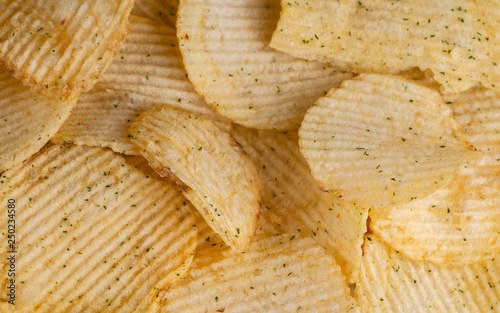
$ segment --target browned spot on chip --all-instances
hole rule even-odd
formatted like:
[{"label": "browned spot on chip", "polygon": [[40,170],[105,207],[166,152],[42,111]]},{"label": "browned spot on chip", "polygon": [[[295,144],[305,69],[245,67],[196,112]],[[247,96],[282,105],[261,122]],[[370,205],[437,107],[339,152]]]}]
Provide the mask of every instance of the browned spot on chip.
[{"label": "browned spot on chip", "polygon": [[161,163],[157,162],[158,161],[154,161],[149,163],[150,166],[162,177],[166,177],[175,182],[178,187],[184,192],[190,191],[192,189],[188,186],[181,180],[171,171],[169,167],[162,166]]}]

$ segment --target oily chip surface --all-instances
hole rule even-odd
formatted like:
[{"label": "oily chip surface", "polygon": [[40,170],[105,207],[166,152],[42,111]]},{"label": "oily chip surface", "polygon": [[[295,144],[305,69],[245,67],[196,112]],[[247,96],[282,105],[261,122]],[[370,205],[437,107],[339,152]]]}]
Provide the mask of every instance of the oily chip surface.
[{"label": "oily chip surface", "polygon": [[477,84],[500,91],[500,75],[498,55],[500,55],[500,2],[495,0],[479,1],[457,0],[435,1],[430,0],[416,1],[395,1],[373,0],[364,1],[342,0],[338,1],[322,0],[293,2],[286,0],[282,0],[282,12],[271,42],[272,47],[298,57],[330,63],[340,68],[357,72],[382,73],[395,73],[415,67],[431,70],[445,93],[462,92]]},{"label": "oily chip surface", "polygon": [[267,47],[279,15],[279,0],[227,0],[223,1],[207,0],[184,0],[179,3],[177,26],[177,34],[184,63],[190,79],[193,83],[197,92],[218,112],[238,124],[253,128],[266,129],[289,129],[298,127],[308,107],[319,97],[351,75],[340,72],[330,65],[297,59]]},{"label": "oily chip surface", "polygon": [[[15,224],[15,243],[4,240],[0,243],[4,260],[12,254],[16,260],[15,265],[16,312],[114,312],[118,311],[137,312],[152,311],[157,305],[157,295],[185,273],[192,260],[197,240],[197,230],[191,206],[173,185],[150,176],[127,163],[126,159],[106,149],[67,145],[56,145],[43,149],[25,162],[3,173],[0,185],[0,200],[4,203],[14,203],[14,212],[8,212],[8,205],[2,206],[1,233],[7,233],[9,224]],[[0,269],[3,277],[7,277],[7,271],[11,268],[8,262],[2,262]],[[11,281],[2,280],[2,288],[6,290]],[[3,302],[8,300],[4,292],[1,297]],[[9,253],[14,245],[16,253]]]},{"label": "oily chip surface", "polygon": [[141,113],[130,126],[129,131],[133,141],[150,164],[160,175],[174,180],[187,198],[191,201],[214,231],[221,236],[225,243],[238,250],[245,250],[256,229],[261,202],[261,184],[256,170],[251,160],[238,143],[226,132],[222,131],[208,119],[186,111],[165,106],[151,108]]},{"label": "oily chip surface", "polygon": [[64,1],[8,0],[1,0],[0,5],[2,12],[0,20],[0,62],[34,92],[58,99],[76,99],[80,93],[90,90],[118,52],[128,32],[128,19],[134,0],[116,1]]},{"label": "oily chip surface", "polygon": [[309,109],[299,131],[299,143],[301,151],[311,167],[312,174],[323,189],[340,191],[346,199],[363,207],[383,208],[410,202],[428,195],[447,183],[468,163],[481,157],[481,153],[474,150],[464,139],[451,115],[451,110],[447,107],[439,94],[435,91],[399,77],[374,74],[362,74],[354,79],[345,81],[339,89],[333,89],[325,96],[317,100],[314,106]]}]

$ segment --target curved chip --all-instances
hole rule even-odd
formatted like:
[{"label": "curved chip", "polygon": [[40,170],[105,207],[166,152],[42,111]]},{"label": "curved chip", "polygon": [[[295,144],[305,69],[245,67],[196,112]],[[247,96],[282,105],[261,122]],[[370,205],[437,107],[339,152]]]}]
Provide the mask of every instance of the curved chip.
[{"label": "curved chip", "polygon": [[130,140],[127,130],[132,120],[141,111],[153,106],[168,105],[184,109],[211,118],[217,125],[226,130],[230,129],[230,122],[225,118],[214,112],[210,106],[205,103],[195,91],[185,72],[178,46],[174,29],[145,18],[130,16],[130,32],[120,52],[91,91],[81,95],[79,100],[71,115],[51,141],[55,143],[72,143],[80,145],[101,146],[109,147],[117,152],[137,156],[139,152]]},{"label": "curved chip", "polygon": [[[112,311],[145,312],[158,306],[157,295],[184,274],[191,263],[197,240],[197,229],[193,226],[195,219],[191,213],[193,209],[172,185],[151,177],[128,164],[124,158],[106,149],[63,145],[55,145],[42,151],[25,162],[5,172],[0,187],[0,200],[2,204],[0,226],[2,233],[14,234],[9,243],[6,238],[0,242],[2,253],[7,253],[15,259],[15,282],[2,280],[2,290],[14,283],[16,312],[79,312],[83,311],[104,312]],[[13,268],[6,262],[1,262],[2,277],[7,277],[7,271]],[[11,300],[2,292],[1,301]]]},{"label": "curved chip", "polygon": [[455,312],[459,313],[480,312],[498,312],[500,308],[500,290],[498,286],[500,279],[500,259],[491,257],[486,261],[465,266],[447,268],[438,266],[433,263],[413,261],[385,245],[374,235],[366,242],[359,281],[356,285],[355,296],[362,312],[370,313],[381,312]]},{"label": "curved chip", "polygon": [[179,0],[136,0],[134,5],[134,9],[141,13],[144,16],[156,21],[164,23],[172,27],[175,27],[176,21],[176,15],[179,3]]},{"label": "curved chip", "polygon": [[58,130],[69,115],[73,106],[75,105],[75,101],[62,101],[50,99],[44,96],[38,95],[32,92],[19,81],[4,70],[0,68],[0,137],[2,141],[0,145],[0,173],[13,166],[25,160],[42,148]]},{"label": "curved chip", "polygon": [[236,123],[249,127],[264,129],[284,129],[297,128],[307,109],[314,100],[345,79],[350,78],[350,74],[341,73],[329,65],[297,59],[267,47],[279,15],[279,0],[226,0],[222,1],[206,0],[184,0],[179,3],[177,30],[181,50],[188,74],[196,89],[204,98],[218,112]]},{"label": "curved chip", "polygon": [[357,277],[362,255],[361,247],[366,229],[366,221],[368,217],[368,210],[344,202],[339,194],[323,192],[313,178],[306,161],[300,153],[297,132],[291,132],[283,133],[270,130],[254,130],[235,125],[230,134],[239,142],[252,159],[256,167],[263,186],[262,201],[266,206],[260,213],[259,226],[263,220],[272,225],[281,233],[288,234],[291,239],[305,236],[312,237],[315,241],[328,249],[334,256],[341,268],[349,283],[354,283]]},{"label": "curved chip", "polygon": [[500,90],[500,74],[498,57],[500,53],[500,2],[495,0],[477,1],[462,0],[450,1],[435,1],[431,0],[394,2],[382,0],[352,1],[337,1],[323,0],[294,2],[282,0],[282,12],[271,42],[272,47],[298,57],[332,63],[340,68],[357,72],[386,73],[395,73],[414,67],[432,70],[434,77],[442,86],[442,90],[448,93],[464,91],[475,85]]},{"label": "curved chip", "polygon": [[461,122],[467,140],[484,152],[484,157],[477,163],[465,169],[449,183],[428,197],[397,208],[376,210],[371,211],[371,228],[386,242],[400,252],[416,260],[426,260],[442,265],[450,266],[470,263],[488,259],[500,252],[500,163],[500,136],[497,131],[500,127],[500,97],[491,91],[481,89],[446,97],[457,118]]},{"label": "curved chip", "polygon": [[252,241],[249,251],[242,254],[230,250],[214,248],[201,257],[197,256],[187,276],[171,287],[164,295],[160,312],[306,312],[355,312],[354,300],[350,295],[345,280],[333,258],[309,238],[290,240],[282,235],[266,238],[261,237]]},{"label": "curved chip", "polygon": [[17,78],[21,80],[35,92],[59,99],[76,99],[80,93],[90,90],[118,52],[128,32],[128,19],[134,0],[116,1],[64,1],[4,0],[0,3],[2,10],[0,17],[0,61]]},{"label": "curved chip", "polygon": [[345,81],[340,88],[331,90],[326,96],[318,99],[313,107],[308,110],[299,132],[299,144],[302,152],[310,164],[313,175],[324,189],[339,190],[347,199],[361,206],[384,207],[407,203],[426,196],[450,181],[467,163],[481,157],[481,153],[474,151],[465,141],[457,128],[457,124],[451,117],[452,112],[445,104],[437,92],[399,77],[370,74],[363,74],[352,80]]},{"label": "curved chip", "polygon": [[129,129],[134,142],[153,168],[162,176],[167,176],[176,182],[185,195],[195,206],[215,232],[219,234],[227,244],[239,250],[244,250],[255,231],[260,207],[261,185],[257,172],[249,157],[242,150],[241,146],[226,132],[220,130],[209,119],[182,110],[164,106],[150,108],[139,115]]}]

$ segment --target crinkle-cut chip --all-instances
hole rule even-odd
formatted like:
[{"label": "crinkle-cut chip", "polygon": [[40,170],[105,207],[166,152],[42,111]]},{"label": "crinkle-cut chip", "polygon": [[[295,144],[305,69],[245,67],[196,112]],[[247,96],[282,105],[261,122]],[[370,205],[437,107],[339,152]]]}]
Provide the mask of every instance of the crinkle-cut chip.
[{"label": "crinkle-cut chip", "polygon": [[51,99],[34,93],[4,70],[0,68],[0,136],[1,140],[0,149],[0,173],[13,166],[25,160],[42,148],[58,130],[69,115],[76,101],[63,101]]},{"label": "crinkle-cut chip", "polygon": [[374,74],[363,74],[354,79],[346,81],[337,89],[333,89],[324,97],[317,100],[314,106],[309,109],[299,131],[299,145],[312,170],[312,174],[324,189],[339,190],[346,198],[360,206],[374,207],[378,208],[403,204],[428,195],[451,180],[467,164],[481,156],[480,152],[475,151],[464,139],[452,117],[452,113],[437,92],[399,77]]},{"label": "crinkle-cut chip", "polygon": [[[124,158],[107,149],[64,145],[54,145],[41,151],[25,162],[5,172],[0,187],[0,198],[3,216],[15,219],[16,301],[17,312],[113,312],[118,311],[145,312],[158,306],[157,295],[186,273],[192,260],[197,240],[197,231],[192,207],[175,187],[167,182],[153,178],[129,165]],[[8,218],[2,218],[0,225],[2,233],[7,233]],[[9,217],[7,203],[15,204],[15,216]],[[8,240],[3,240],[0,244],[3,253],[9,251]],[[7,277],[7,262],[2,262],[1,277]],[[2,279],[2,287],[5,291],[9,282]],[[4,301],[6,294],[0,295]]]},{"label": "crinkle-cut chip", "polygon": [[71,1],[1,0],[0,5],[2,11],[0,15],[0,60],[13,75],[31,88],[33,92],[60,99],[76,99],[80,93],[90,90],[118,52],[126,37],[129,25],[128,19],[134,0],[115,1],[103,0],[81,1]]},{"label": "crinkle-cut chip", "polygon": [[82,94],[79,99],[70,116],[52,138],[51,142],[58,144],[65,143],[72,143],[78,145],[83,145],[101,147],[108,147],[119,153],[130,155],[138,155],[140,154],[131,140],[127,130],[133,120],[137,115],[141,111],[148,108],[152,104],[144,100],[143,96],[133,94],[123,91],[118,91],[103,88],[100,84],[96,84],[90,92]]},{"label": "crinkle-cut chip", "polygon": [[355,312],[356,308],[339,266],[335,262],[333,257],[328,254],[310,238],[290,239],[284,236],[261,237],[256,235],[257,240],[253,240],[248,252],[240,253],[226,249],[222,250],[214,246],[213,253],[205,253],[203,257],[196,256],[187,275],[171,287],[164,295],[160,312],[307,312]]},{"label": "crinkle-cut chip", "polygon": [[130,32],[119,54],[113,61],[99,81],[89,93],[82,94],[71,115],[51,141],[58,143],[69,142],[79,145],[104,146],[112,148],[114,151],[136,156],[140,153],[131,142],[128,134],[127,129],[133,119],[139,112],[152,106],[167,105],[184,109],[211,118],[220,127],[225,130],[229,130],[231,126],[230,121],[214,112],[210,106],[206,104],[194,90],[191,82],[187,79],[178,47],[174,29],[157,23],[145,18],[131,16]]},{"label": "crinkle-cut chip", "polygon": [[440,266],[427,262],[411,260],[397,251],[385,245],[376,235],[371,235],[365,245],[360,277],[355,290],[355,296],[361,311],[366,313],[385,312],[455,312],[459,313],[480,312],[500,312],[500,289],[498,285],[500,281],[500,258],[491,258],[483,262],[449,268]]},{"label": "crinkle-cut chip", "polygon": [[238,143],[226,132],[222,131],[208,119],[183,110],[165,106],[151,108],[141,113],[130,126],[129,132],[141,153],[161,176],[166,176],[175,181],[184,194],[198,210],[215,232],[221,236],[225,243],[239,250],[244,250],[248,245],[250,239],[254,234],[259,214],[261,195],[261,184],[256,170],[251,160]]},{"label": "crinkle-cut chip", "polygon": [[164,23],[172,27],[175,27],[176,21],[176,17],[177,9],[179,4],[179,0],[136,0],[134,6],[134,11],[137,10],[141,15],[149,18],[156,21]]},{"label": "crinkle-cut chip", "polygon": [[397,250],[416,260],[424,260],[447,266],[466,264],[488,259],[500,252],[500,169],[500,136],[497,131],[500,127],[500,96],[491,91],[482,89],[474,90],[448,97],[447,100],[454,112],[456,119],[461,122],[467,140],[484,152],[484,157],[477,163],[465,169],[448,184],[444,186],[428,197],[397,208],[376,210],[371,211],[371,228],[386,242]]},{"label": "crinkle-cut chip", "polygon": [[[236,125],[230,133],[239,142],[252,159],[258,171],[263,186],[262,201],[265,206],[260,215],[258,232],[277,232],[287,234],[291,237],[297,238],[303,236],[313,237],[315,241],[328,249],[334,256],[341,268],[349,283],[354,283],[357,277],[362,255],[361,247],[366,230],[366,221],[368,217],[368,210],[350,204],[342,200],[340,194],[323,192],[313,178],[306,161],[301,154],[298,145],[298,137],[296,132],[283,133],[270,130],[254,130]],[[275,228],[266,227],[260,221],[265,221]]]},{"label": "crinkle-cut chip", "polygon": [[[198,255],[204,251],[208,249],[212,249],[212,247],[217,246],[224,249],[227,248],[223,241],[218,234],[213,231],[212,229],[206,222],[200,213],[196,210],[192,210],[192,214],[196,219],[195,224],[198,230],[198,241],[196,249],[196,255]],[[161,176],[153,170],[146,159],[141,156],[125,156],[127,163],[133,166],[140,171],[144,172],[146,175],[146,177],[152,177],[161,180]]]},{"label": "crinkle-cut chip", "polygon": [[307,109],[319,96],[324,95],[327,91],[352,75],[339,72],[330,65],[297,59],[267,47],[279,15],[279,0],[216,0],[182,0],[179,5],[177,27],[177,34],[186,69],[195,88],[216,111],[234,122],[248,127],[264,129],[284,129],[297,128]]},{"label": "crinkle-cut chip", "polygon": [[135,16],[130,16],[130,32],[120,52],[100,79],[105,88],[132,92],[146,97],[145,99],[151,102],[167,104],[171,106],[187,110],[210,118],[225,130],[230,130],[230,121],[215,112],[195,91],[187,76],[179,49],[175,29],[158,23],[149,19]]},{"label": "crinkle-cut chip", "polygon": [[431,0],[413,1],[393,1],[377,0],[357,1],[345,0],[337,1],[323,0],[292,2],[287,0],[282,0],[282,10],[280,19],[274,32],[270,46],[298,57],[330,63],[340,68],[357,72],[394,73],[414,67],[433,70],[434,77],[443,87],[442,91],[446,93],[464,91],[475,85],[479,85],[500,90],[500,74],[498,56],[500,52],[500,2],[496,0],[477,1],[461,0],[435,1]]}]

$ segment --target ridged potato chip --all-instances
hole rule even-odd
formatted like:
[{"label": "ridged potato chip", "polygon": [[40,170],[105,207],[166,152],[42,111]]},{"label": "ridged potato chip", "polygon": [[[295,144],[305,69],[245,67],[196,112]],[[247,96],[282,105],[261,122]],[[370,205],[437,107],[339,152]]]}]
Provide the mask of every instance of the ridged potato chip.
[{"label": "ridged potato chip", "polygon": [[362,207],[372,207],[379,208],[407,203],[426,196],[447,183],[467,164],[481,156],[481,152],[476,152],[463,138],[457,127],[457,123],[451,117],[452,113],[437,92],[399,77],[374,74],[362,74],[354,79],[343,82],[340,88],[331,90],[326,96],[317,100],[314,106],[309,109],[299,131],[299,146],[312,169],[312,174],[324,189],[340,191],[347,199]]},{"label": "ridged potato chip", "polygon": [[134,0],[116,1],[70,1],[2,0],[0,4],[2,11],[0,15],[0,62],[34,92],[58,99],[76,99],[80,93],[90,90],[118,52],[128,32],[128,19]]},{"label": "ridged potato chip", "polygon": [[300,60],[267,47],[279,15],[279,0],[227,0],[223,1],[205,0],[182,0],[179,5],[177,25],[177,35],[179,39],[181,51],[188,74],[196,89],[214,109],[234,122],[248,127],[264,129],[284,129],[297,128],[308,107],[319,97],[351,75],[342,73],[329,65],[316,62]]},{"label": "ridged potato chip", "polygon": [[141,15],[149,18],[156,21],[164,23],[172,27],[175,27],[176,21],[176,17],[177,9],[179,4],[179,0],[136,0],[134,5],[134,9],[141,13]]},{"label": "ridged potato chip", "polygon": [[282,235],[271,237],[261,237],[253,241],[248,252],[242,253],[216,247],[204,253],[204,258],[196,257],[187,275],[171,287],[164,295],[160,312],[311,312],[357,312],[355,306],[339,267],[331,256],[309,238],[290,240]]},{"label": "ridged potato chip", "polygon": [[51,99],[44,96],[35,94],[10,74],[4,70],[0,69],[0,136],[1,140],[0,149],[0,173],[13,166],[25,160],[42,148],[58,130],[69,115],[76,101],[63,101]]},{"label": "ridged potato chip", "polygon": [[330,63],[340,68],[357,72],[386,73],[394,73],[414,67],[432,70],[434,77],[442,86],[442,91],[448,93],[464,91],[475,85],[500,90],[500,73],[498,56],[500,52],[500,2],[495,0],[477,1],[460,0],[448,1],[423,0],[419,1],[389,1],[379,0],[351,1],[343,0],[339,1],[321,0],[294,2],[282,0],[282,13],[269,46],[298,57]]},{"label": "ridged potato chip", "polygon": [[431,263],[414,261],[407,258],[396,250],[388,247],[375,235],[369,235],[365,246],[360,278],[355,290],[355,296],[362,312],[370,313],[381,312],[393,313],[406,312],[461,312],[465,313],[476,312],[500,312],[500,290],[498,286],[500,279],[500,258],[491,258],[486,261],[465,266],[446,268]]},{"label": "ridged potato chip", "polygon": [[71,115],[51,141],[55,143],[73,143],[79,145],[103,146],[112,148],[116,152],[132,155],[140,155],[138,151],[130,140],[127,130],[132,120],[139,112],[152,106],[167,105],[184,109],[210,118],[225,130],[229,130],[231,126],[229,120],[214,112],[210,106],[206,104],[194,90],[191,82],[187,79],[180,54],[174,29],[145,18],[130,16],[130,32],[120,52],[94,87],[90,92],[82,94]]},{"label": "ridged potato chip", "polygon": [[460,121],[467,140],[484,152],[484,157],[477,163],[465,169],[448,184],[444,186],[428,197],[396,208],[375,210],[371,211],[371,228],[381,239],[400,252],[416,260],[424,260],[447,266],[462,265],[489,259],[500,252],[500,136],[497,131],[500,127],[500,96],[483,88],[447,97],[447,102],[453,110],[455,118]]},{"label": "ridged potato chip", "polygon": [[289,234],[288,238],[312,237],[315,241],[328,249],[334,256],[341,268],[349,283],[354,283],[357,277],[362,255],[361,247],[366,230],[366,221],[368,217],[368,210],[351,205],[339,198],[339,194],[323,192],[313,178],[306,161],[300,153],[297,132],[291,132],[283,133],[270,130],[254,130],[239,126],[235,126],[230,133],[242,146],[252,159],[256,167],[263,186],[262,201],[266,208],[260,212],[259,227],[265,221],[273,226],[277,230],[266,228],[258,231],[270,231],[274,233]]},{"label": "ridged potato chip", "polygon": [[[191,205],[171,184],[154,178],[136,169],[122,157],[107,149],[62,145],[55,145],[43,150],[25,162],[3,173],[0,188],[0,202],[13,204],[15,212],[8,212],[8,205],[2,205],[2,220],[0,224],[3,233],[7,233],[8,225],[14,224],[15,242],[0,241],[3,255],[7,254],[15,259],[15,284],[16,292],[15,307],[18,312],[79,312],[83,311],[102,312],[131,311],[144,312],[158,306],[157,295],[186,273],[194,254],[197,240],[197,231]],[[2,262],[2,277],[7,277],[8,263]],[[11,282],[2,279],[2,287],[5,291]],[[1,297],[5,301],[9,300],[3,292]],[[16,252],[9,253],[13,247],[7,244],[13,244]]]},{"label": "ridged potato chip", "polygon": [[261,196],[261,184],[256,170],[250,158],[242,150],[241,146],[226,132],[222,131],[208,119],[186,111],[165,106],[151,108],[141,113],[130,126],[129,131],[133,141],[156,172],[175,181],[184,194],[198,210],[215,232],[221,236],[225,243],[238,250],[244,250],[248,245],[250,238],[254,235],[259,213]]}]

